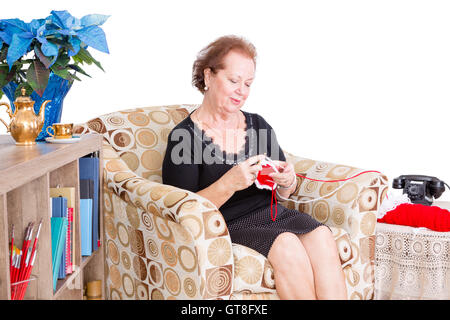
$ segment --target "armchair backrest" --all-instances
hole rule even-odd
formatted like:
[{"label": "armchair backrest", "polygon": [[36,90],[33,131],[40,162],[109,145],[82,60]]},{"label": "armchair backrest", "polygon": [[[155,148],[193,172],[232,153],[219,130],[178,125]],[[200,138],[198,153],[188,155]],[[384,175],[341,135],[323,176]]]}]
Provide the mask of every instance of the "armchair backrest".
[{"label": "armchair backrest", "polygon": [[81,134],[94,131],[103,134],[104,138],[113,148],[130,169],[138,175],[151,181],[162,182],[162,163],[164,158],[167,142],[168,135],[175,126],[189,115],[199,105],[171,105],[169,106],[156,106],[139,108],[117,111],[100,116],[83,124],[76,125],[74,129],[74,133]]}]

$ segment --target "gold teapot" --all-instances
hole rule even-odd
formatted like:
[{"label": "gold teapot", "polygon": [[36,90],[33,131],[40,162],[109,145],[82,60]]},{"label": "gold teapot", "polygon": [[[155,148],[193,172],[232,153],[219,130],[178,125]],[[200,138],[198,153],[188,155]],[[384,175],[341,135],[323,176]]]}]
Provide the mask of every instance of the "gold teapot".
[{"label": "gold teapot", "polygon": [[11,136],[16,140],[16,145],[21,146],[28,146],[36,144],[35,140],[39,134],[44,124],[45,116],[45,106],[52,100],[47,100],[41,105],[38,116],[34,113],[34,101],[28,96],[26,96],[26,89],[22,87],[21,91],[22,95],[17,98],[14,103],[15,107],[14,113],[12,113],[12,108],[7,102],[0,102],[0,106],[3,105],[7,107],[7,111],[11,119],[11,121],[9,125],[3,120],[0,117],[0,121],[7,127],[7,132],[11,132]]}]

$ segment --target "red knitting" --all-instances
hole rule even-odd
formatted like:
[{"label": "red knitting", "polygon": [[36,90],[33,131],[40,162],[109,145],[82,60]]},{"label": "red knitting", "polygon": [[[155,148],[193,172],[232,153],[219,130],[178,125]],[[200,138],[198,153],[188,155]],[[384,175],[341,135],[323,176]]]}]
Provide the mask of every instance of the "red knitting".
[{"label": "red knitting", "polygon": [[419,204],[414,204],[404,203],[399,205],[394,209],[386,213],[382,218],[377,220],[378,222],[391,224],[404,225],[414,227],[424,227],[434,231],[445,232],[450,231],[450,211],[436,206],[427,206]]}]

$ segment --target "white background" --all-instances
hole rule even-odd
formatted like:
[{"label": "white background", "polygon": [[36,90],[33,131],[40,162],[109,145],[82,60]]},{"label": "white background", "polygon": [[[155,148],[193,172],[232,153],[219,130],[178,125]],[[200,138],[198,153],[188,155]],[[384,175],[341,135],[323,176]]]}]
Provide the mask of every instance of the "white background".
[{"label": "white background", "polygon": [[[187,103],[201,103],[202,95],[191,86],[192,64],[199,50],[218,37],[229,33],[247,37],[258,49],[257,71],[251,94],[243,110],[259,113],[273,126],[283,149],[303,157],[381,171],[391,179],[403,174],[421,174],[435,176],[450,184],[449,144],[450,68],[450,1],[381,0],[373,1],[260,1],[242,0],[136,1],[51,1],[10,1],[1,9],[0,18],[20,18],[27,22],[34,18],[44,18],[53,10],[67,10],[78,19],[91,12],[112,15],[104,26],[110,51],[109,55],[91,49],[92,55],[103,64],[105,74],[92,65],[84,68],[93,78],[82,77],[82,82],[76,82],[65,99],[62,122],[84,122],[99,115],[128,108]],[[438,200],[450,200],[449,190]],[[4,120],[7,116],[2,108],[0,115]],[[7,131],[1,126],[0,134]]]}]

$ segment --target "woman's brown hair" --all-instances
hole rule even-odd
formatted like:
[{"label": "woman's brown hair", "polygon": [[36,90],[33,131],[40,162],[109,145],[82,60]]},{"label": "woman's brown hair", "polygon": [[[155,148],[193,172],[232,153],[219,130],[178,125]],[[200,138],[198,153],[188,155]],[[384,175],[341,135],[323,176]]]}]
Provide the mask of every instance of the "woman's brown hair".
[{"label": "woman's brown hair", "polygon": [[256,67],[256,49],[253,44],[244,38],[233,35],[226,36],[223,36],[217,39],[204,48],[198,53],[197,58],[193,65],[192,78],[192,85],[196,87],[203,95],[205,91],[204,70],[208,68],[215,74],[220,70],[224,68],[223,61],[224,57],[231,51],[236,51],[245,55],[252,59]]}]

